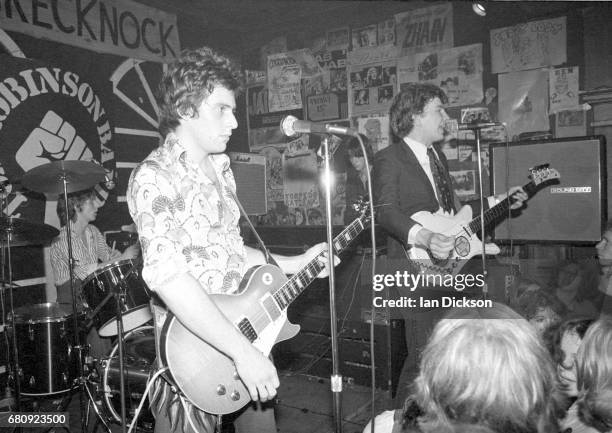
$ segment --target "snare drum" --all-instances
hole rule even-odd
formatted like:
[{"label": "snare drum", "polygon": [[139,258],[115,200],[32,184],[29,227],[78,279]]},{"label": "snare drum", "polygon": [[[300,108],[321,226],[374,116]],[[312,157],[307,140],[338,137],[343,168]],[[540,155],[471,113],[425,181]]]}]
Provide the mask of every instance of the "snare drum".
[{"label": "snare drum", "polygon": [[140,270],[139,261],[130,259],[111,263],[97,270],[86,278],[82,285],[82,291],[88,307],[94,312],[94,323],[101,337],[117,336],[115,290],[125,289],[125,300],[122,315],[124,333],[141,326],[153,318],[148,305],[149,297],[146,292],[145,285],[140,276]]},{"label": "snare drum", "polygon": [[[126,420],[129,425],[134,418],[136,410],[144,394],[150,373],[156,356],[153,326],[145,326],[132,330],[124,336],[124,375],[126,394]],[[103,361],[103,382],[104,402],[113,422],[121,423],[121,407],[120,382],[118,352],[118,345],[114,345],[108,359]],[[149,409],[148,401],[143,404],[142,410],[138,417],[137,424],[138,429],[153,432],[154,418]]]},{"label": "snare drum", "polygon": [[74,349],[74,317],[71,311],[56,303],[43,303],[21,307],[14,310],[16,340],[21,372],[21,393],[25,395],[43,395],[60,393],[69,391],[73,385],[74,379],[78,377],[78,353]]}]

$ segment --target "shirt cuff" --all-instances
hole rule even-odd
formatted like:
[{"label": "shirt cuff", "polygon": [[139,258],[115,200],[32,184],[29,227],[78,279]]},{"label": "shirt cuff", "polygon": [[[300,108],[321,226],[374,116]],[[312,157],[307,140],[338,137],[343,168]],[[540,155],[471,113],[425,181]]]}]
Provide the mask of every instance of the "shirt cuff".
[{"label": "shirt cuff", "polygon": [[407,245],[412,246],[415,244],[416,237],[418,233],[423,227],[423,226],[419,224],[414,224],[411,228],[408,233]]}]

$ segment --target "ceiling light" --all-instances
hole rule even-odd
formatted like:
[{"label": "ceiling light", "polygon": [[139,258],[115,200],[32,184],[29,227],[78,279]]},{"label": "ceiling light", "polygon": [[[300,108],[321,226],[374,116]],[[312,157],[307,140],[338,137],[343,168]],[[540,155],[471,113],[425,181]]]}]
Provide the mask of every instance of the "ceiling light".
[{"label": "ceiling light", "polygon": [[475,13],[480,16],[486,16],[486,9],[483,3],[481,2],[476,2],[472,3],[472,8],[474,12]]}]

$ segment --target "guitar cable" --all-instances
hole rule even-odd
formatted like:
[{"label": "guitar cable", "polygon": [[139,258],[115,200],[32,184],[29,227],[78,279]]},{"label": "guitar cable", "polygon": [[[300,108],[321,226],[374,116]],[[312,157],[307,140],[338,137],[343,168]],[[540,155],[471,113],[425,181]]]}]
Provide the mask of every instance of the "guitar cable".
[{"label": "guitar cable", "polygon": [[[130,425],[127,433],[131,433],[136,423],[141,411],[145,401],[148,396],[151,387],[156,380],[164,373],[168,370],[168,367],[164,367],[156,372],[149,380],[147,384],[144,392],[140,402],[134,414],[134,417]],[[194,431],[198,431],[194,427],[188,412],[186,412],[189,421]],[[183,401],[182,396],[180,399],[182,403]]]}]

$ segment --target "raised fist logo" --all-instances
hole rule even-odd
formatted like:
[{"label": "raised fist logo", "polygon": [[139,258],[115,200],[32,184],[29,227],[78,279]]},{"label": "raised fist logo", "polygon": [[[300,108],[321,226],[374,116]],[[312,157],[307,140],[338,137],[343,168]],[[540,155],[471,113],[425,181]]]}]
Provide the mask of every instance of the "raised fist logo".
[{"label": "raised fist logo", "polygon": [[16,160],[25,172],[44,163],[60,160],[93,160],[93,155],[82,138],[76,134],[76,129],[52,110],[46,113],[39,126],[32,130],[16,154]]}]

